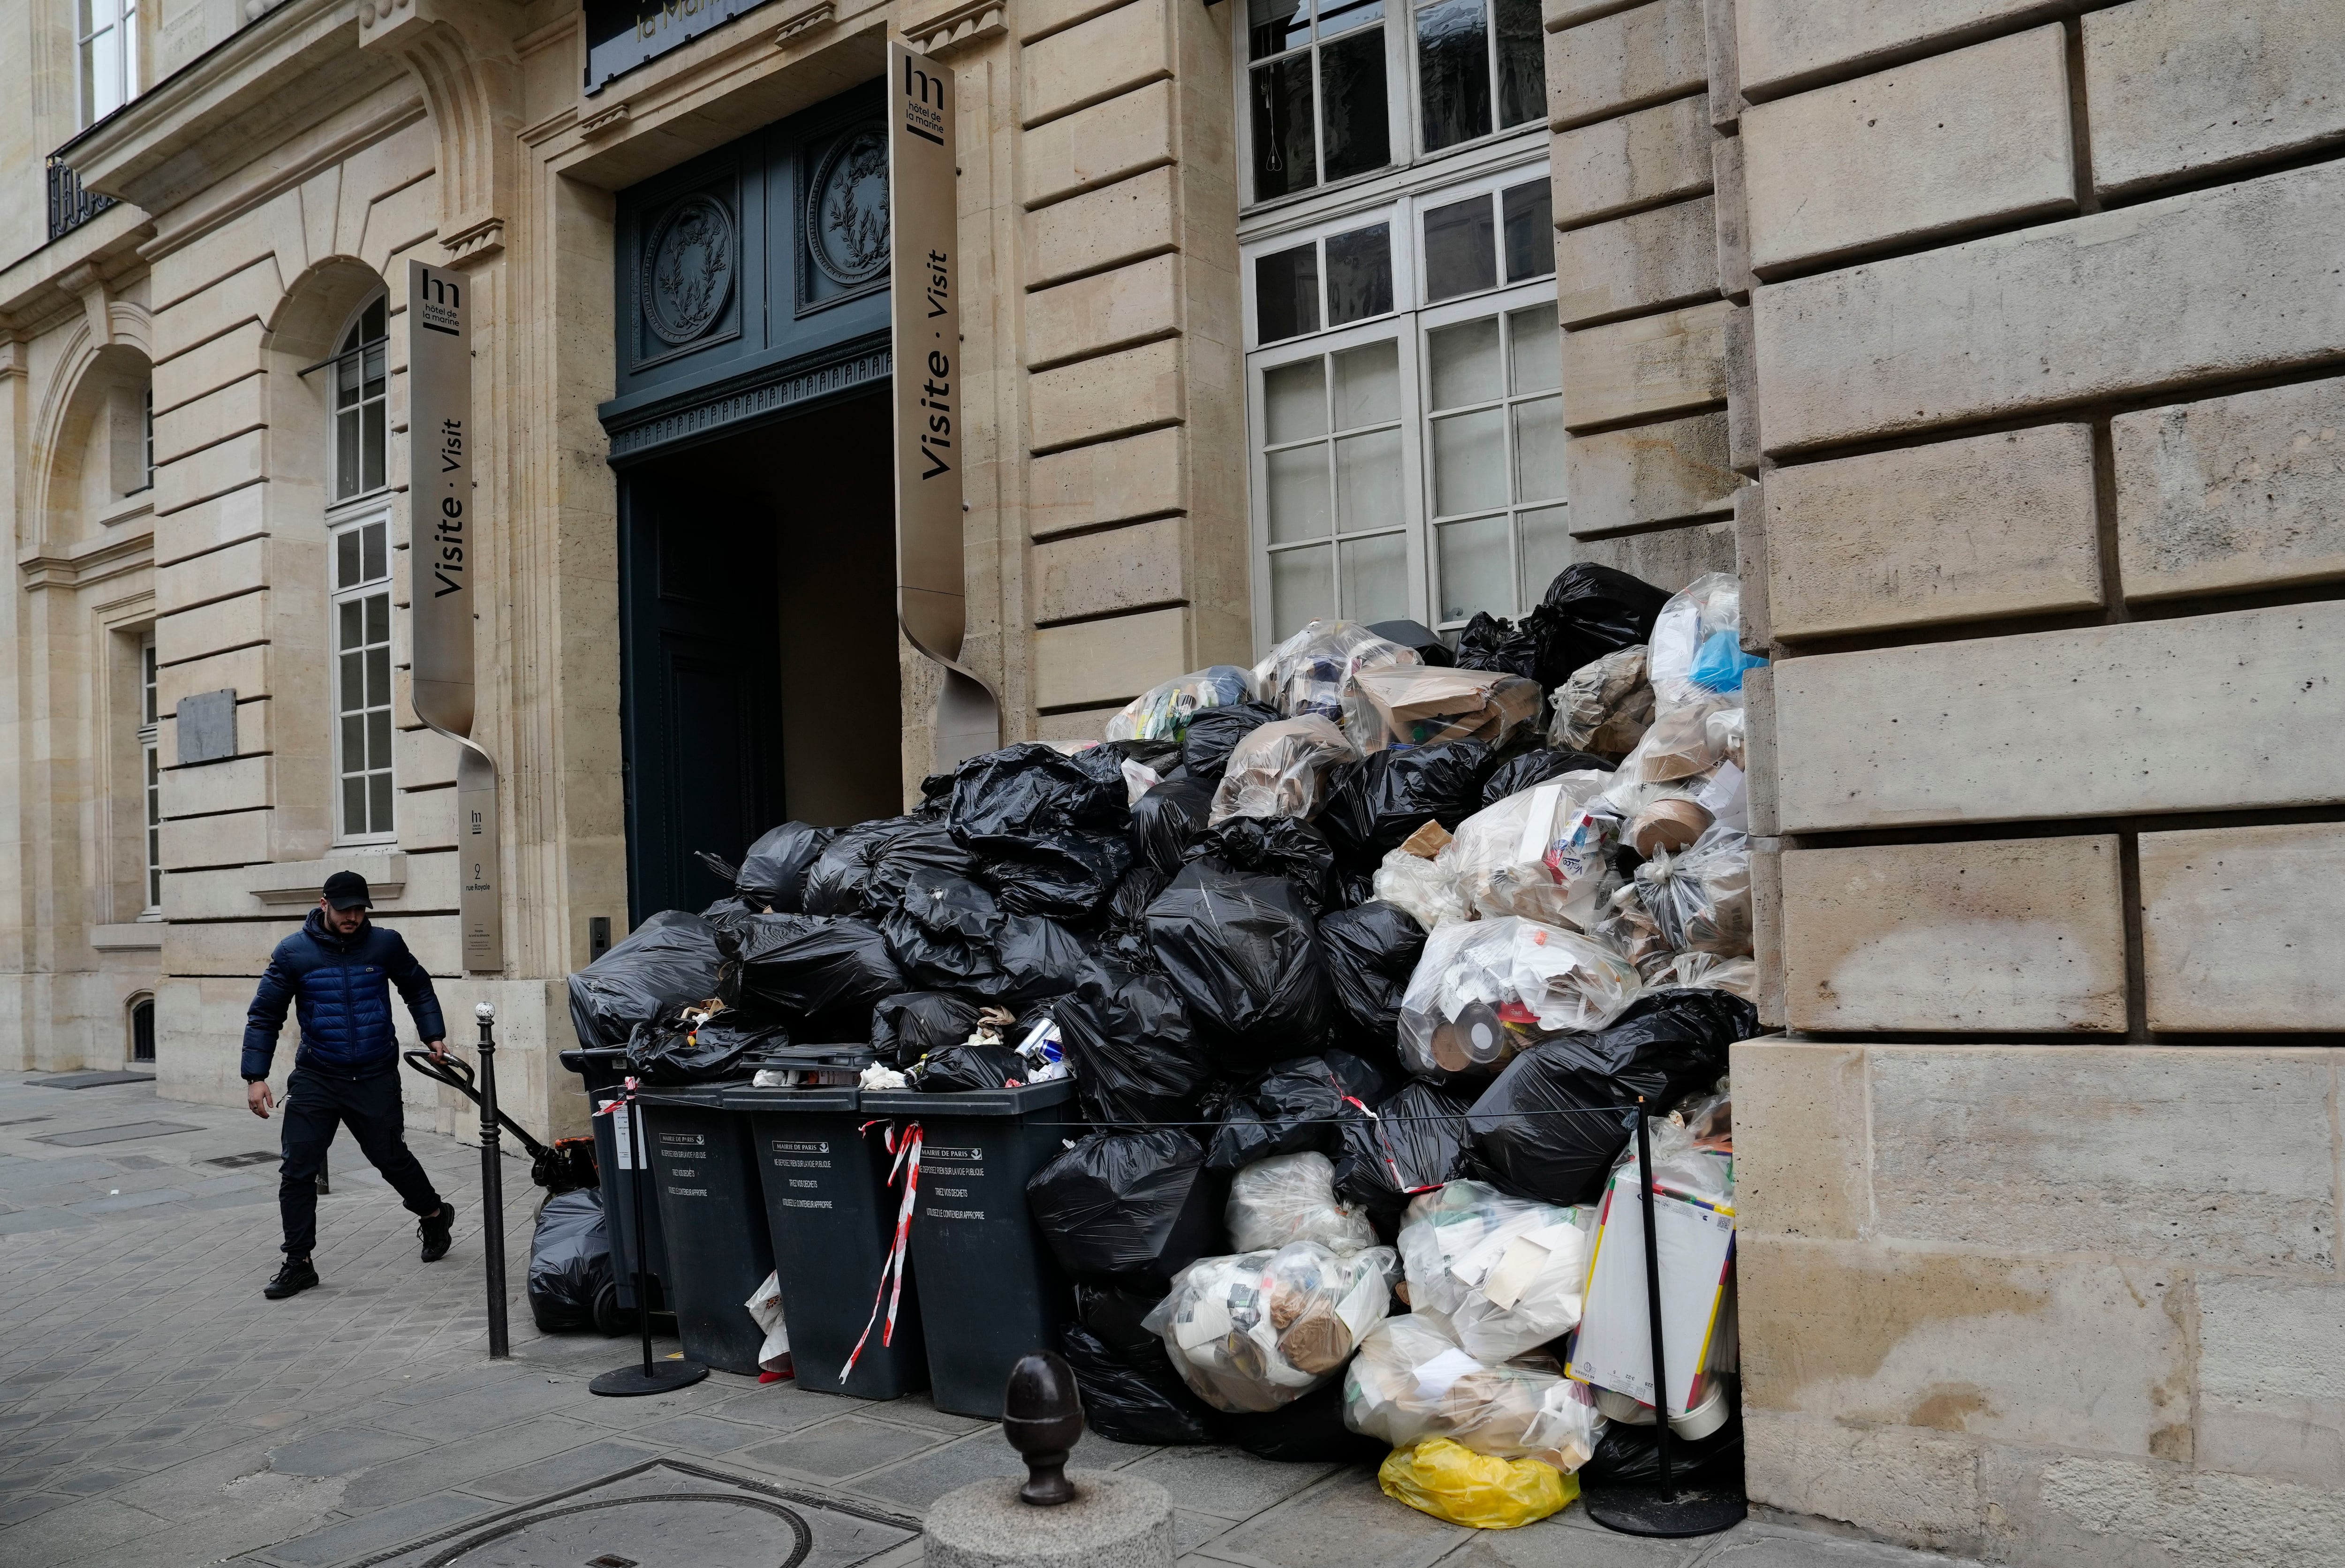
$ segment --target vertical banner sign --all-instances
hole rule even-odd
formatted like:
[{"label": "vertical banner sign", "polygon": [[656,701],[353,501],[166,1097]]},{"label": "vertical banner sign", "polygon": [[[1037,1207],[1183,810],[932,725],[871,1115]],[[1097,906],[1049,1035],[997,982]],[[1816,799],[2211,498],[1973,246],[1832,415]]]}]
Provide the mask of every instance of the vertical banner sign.
[{"label": "vertical banner sign", "polygon": [[474,484],[468,277],[410,260],[407,295],[409,409],[410,588],[413,703],[420,719],[458,745],[457,834],[463,965],[467,973],[502,971],[496,771],[492,758],[469,737],[475,717],[473,583],[480,556]]},{"label": "vertical banner sign", "polygon": [[892,357],[899,625],[912,646],[943,669],[937,732],[937,766],[946,768],[1001,745],[999,700],[984,682],[960,662],[966,627],[963,483],[967,454],[959,397],[963,376],[959,301],[965,274],[957,241],[955,85],[949,69],[891,39],[888,130],[891,253]]}]

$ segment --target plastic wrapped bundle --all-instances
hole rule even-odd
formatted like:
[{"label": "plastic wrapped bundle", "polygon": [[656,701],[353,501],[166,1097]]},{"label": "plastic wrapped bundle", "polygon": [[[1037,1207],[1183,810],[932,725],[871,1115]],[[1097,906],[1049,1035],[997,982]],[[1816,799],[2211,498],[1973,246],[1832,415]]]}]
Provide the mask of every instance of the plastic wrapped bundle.
[{"label": "plastic wrapped bundle", "polygon": [[1457,887],[1456,879],[1436,856],[1421,853],[1409,843],[1386,854],[1370,885],[1375,899],[1404,910],[1428,932],[1444,921],[1469,920],[1472,913]]},{"label": "plastic wrapped bundle", "polygon": [[1432,1437],[1411,1447],[1394,1450],[1379,1465],[1378,1483],[1386,1495],[1447,1522],[1484,1529],[1513,1528],[1538,1522],[1560,1511],[1579,1494],[1578,1480],[1537,1459],[1510,1460],[1478,1454],[1446,1438]]},{"label": "plastic wrapped bundle", "polygon": [[1364,1336],[1386,1315],[1396,1256],[1386,1247],[1342,1253],[1315,1241],[1299,1241],[1274,1250],[1200,1259],[1180,1273],[1168,1295],[1145,1319],[1145,1327],[1163,1339],[1174,1369],[1206,1404],[1232,1413],[1273,1411],[1335,1379]]},{"label": "plastic wrapped bundle", "polygon": [[800,1024],[793,1033],[807,1044],[859,1040],[867,1035],[873,1009],[883,999],[908,989],[878,928],[865,920],[774,914],[750,917],[741,924],[742,1003]]},{"label": "plastic wrapped bundle", "polygon": [[821,853],[840,832],[837,828],[819,828],[794,820],[770,830],[753,843],[742,861],[736,878],[736,893],[756,912],[801,912],[806,877]]},{"label": "plastic wrapped bundle", "polygon": [[1296,1240],[1318,1241],[1337,1251],[1357,1250],[1376,1245],[1376,1235],[1365,1214],[1338,1202],[1334,1187],[1335,1167],[1327,1156],[1314,1150],[1270,1157],[1243,1168],[1232,1181],[1224,1217],[1231,1245],[1241,1252],[1272,1251]]},{"label": "plastic wrapped bundle", "polygon": [[1025,1186],[1029,1210],[1062,1268],[1072,1278],[1160,1289],[1197,1258],[1221,1247],[1218,1207],[1197,1140],[1179,1128],[1091,1133],[1033,1174]]},{"label": "plastic wrapped bundle", "polygon": [[1380,1061],[1396,1060],[1399,1003],[1423,951],[1426,932],[1412,915],[1394,903],[1373,901],[1325,916],[1318,921],[1318,938],[1337,1004],[1357,1032],[1359,1048]]},{"label": "plastic wrapped bundle", "polygon": [[1386,1319],[1365,1336],[1345,1379],[1345,1420],[1352,1428],[1405,1449],[1428,1438],[1446,1438],[1474,1452],[1507,1459],[1532,1459],[1568,1473],[1588,1461],[1603,1422],[1588,1390],[1562,1377],[1550,1358],[1538,1358],[1545,1365],[1489,1364],[1464,1350],[1424,1313]]},{"label": "plastic wrapped bundle", "polygon": [[1421,661],[1413,650],[1378,636],[1358,623],[1343,620],[1315,620],[1275,647],[1253,671],[1258,691],[1289,718],[1315,714],[1335,722],[1344,722],[1346,686],[1358,672],[1396,666],[1418,666]]},{"label": "plastic wrapped bundle", "polygon": [[1714,1084],[1725,1072],[1731,1045],[1760,1032],[1756,1010],[1749,1002],[1718,988],[1650,991],[1600,1033],[1548,1040],[1516,1059],[1477,1100],[1469,1115],[1475,1153],[1495,1183],[1518,1195],[1558,1206],[1595,1202],[1610,1168],[1631,1136],[1623,1105],[1670,1105]]},{"label": "plastic wrapped bundle", "polygon": [[1676,955],[1653,984],[1686,988],[1710,988],[1723,991],[1755,1003],[1758,975],[1754,958],[1745,957],[1721,961],[1708,953],[1693,952]]},{"label": "plastic wrapped bundle", "polygon": [[1458,1174],[1471,1137],[1467,1115],[1472,1104],[1470,1097],[1423,1081],[1413,1081],[1376,1106],[1375,1115],[1348,1121],[1341,1127],[1342,1153],[1335,1172],[1335,1192],[1345,1200],[1365,1207],[1387,1223],[1393,1222],[1418,1190],[1438,1186]]},{"label": "plastic wrapped bundle", "polygon": [[590,965],[568,977],[571,1018],[579,1044],[587,1048],[626,1044],[638,1023],[663,1016],[687,1003],[732,998],[737,986],[737,967],[729,938],[699,914],[670,910],[651,916]]},{"label": "plastic wrapped bundle", "polygon": [[1638,884],[1629,881],[1614,889],[1589,934],[1627,957],[1649,985],[1656,983],[1656,977],[1670,972],[1676,954],[1646,904]]},{"label": "plastic wrapped bundle", "polygon": [[1257,1083],[1229,1099],[1208,1146],[1207,1166],[1216,1171],[1232,1172],[1271,1156],[1315,1149],[1331,1153],[1340,1149],[1343,1125],[1365,1112],[1360,1108],[1383,1097],[1386,1087],[1380,1074],[1367,1062],[1345,1051],[1331,1050],[1322,1055],[1283,1061]]},{"label": "plastic wrapped bundle", "polygon": [[1213,1073],[1176,992],[1160,976],[1101,964],[1085,972],[1073,995],[1058,1000],[1053,1010],[1065,1057],[1077,1081],[1079,1103],[1086,1120],[1105,1125],[1193,1120]]},{"label": "plastic wrapped bundle", "polygon": [[1488,1077],[1518,1053],[1548,1034],[1600,1030],[1629,1003],[1642,985],[1635,968],[1609,948],[1568,931],[1516,916],[1447,925],[1434,931],[1403,1001],[1398,1040],[1401,1063],[1411,1071],[1437,1080]]},{"label": "plastic wrapped bundle", "polygon": [[977,859],[954,840],[943,822],[915,816],[903,816],[862,823],[841,831],[820,853],[806,874],[802,893],[803,908],[807,914],[848,916],[878,920],[898,905],[913,871],[923,869],[966,876],[976,871]]},{"label": "plastic wrapped bundle", "polygon": [[1610,774],[1590,770],[1564,774],[1468,817],[1441,856],[1441,865],[1455,881],[1461,899],[1480,916],[1518,915],[1552,924],[1582,924],[1575,916],[1585,899],[1579,883],[1564,880],[1553,857],[1554,846],[1566,840],[1585,804],[1600,794],[1612,780]]},{"label": "plastic wrapped bundle", "polygon": [[1193,716],[1200,710],[1245,702],[1254,696],[1252,676],[1248,670],[1233,666],[1215,666],[1162,683],[1134,699],[1109,719],[1104,737],[1109,741],[1141,739],[1181,739]]},{"label": "plastic wrapped bundle", "polygon": [[1230,755],[1207,820],[1215,826],[1233,817],[1312,817],[1324,802],[1329,771],[1356,756],[1353,746],[1334,722],[1315,714],[1260,727],[1238,743]]},{"label": "plastic wrapped bundle", "polygon": [[1414,1199],[1399,1231],[1398,1244],[1414,1309],[1439,1317],[1462,1349],[1479,1359],[1495,1365],[1558,1339],[1579,1326],[1583,1309],[1595,1211],[1514,1198],[1482,1182],[1460,1180]]},{"label": "plastic wrapped bundle", "polygon": [[541,1331],[549,1333],[589,1328],[594,1324],[595,1301],[614,1278],[611,1247],[599,1189],[590,1188],[549,1196],[538,1213],[527,1266],[526,1294],[534,1321]]},{"label": "plastic wrapped bundle", "polygon": [[1315,939],[1315,924],[1300,892],[1285,879],[1237,872],[1208,860],[1186,866],[1150,907],[1145,917],[1154,956],[1204,1043],[1226,1067],[1247,1073],[1315,1047],[1328,1031],[1333,999]]},{"label": "plastic wrapped bundle", "polygon": [[1733,575],[1715,573],[1700,576],[1670,599],[1654,624],[1650,645],[1650,675],[1656,698],[1656,713],[1741,691],[1745,672],[1767,661],[1743,653],[1739,647],[1741,625],[1739,580]]},{"label": "plastic wrapped bundle", "polygon": [[1415,666],[1360,671],[1351,681],[1346,730],[1363,753],[1372,753],[1392,745],[1426,746],[1473,738],[1500,748],[1540,720],[1545,697],[1537,682],[1508,673]]},{"label": "plastic wrapped bundle", "polygon": [[1708,953],[1723,960],[1751,955],[1753,940],[1749,839],[1743,832],[1714,825],[1679,855],[1659,853],[1637,868],[1635,884],[1665,941],[1677,952]]},{"label": "plastic wrapped bundle", "polygon": [[1480,807],[1483,779],[1493,767],[1492,748],[1477,739],[1379,751],[1335,769],[1317,825],[1347,869],[1371,871],[1430,820],[1451,830]]},{"label": "plastic wrapped bundle", "polygon": [[1576,670],[1556,691],[1548,736],[1553,746],[1619,758],[1633,749],[1653,720],[1655,697],[1648,675],[1648,648],[1638,645],[1605,656]]}]

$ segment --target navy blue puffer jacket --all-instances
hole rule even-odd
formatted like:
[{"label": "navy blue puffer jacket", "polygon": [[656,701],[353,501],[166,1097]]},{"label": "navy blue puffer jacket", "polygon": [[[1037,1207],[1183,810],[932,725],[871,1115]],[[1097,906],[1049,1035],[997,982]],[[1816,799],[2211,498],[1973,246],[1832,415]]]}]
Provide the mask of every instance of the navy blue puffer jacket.
[{"label": "navy blue puffer jacket", "polygon": [[295,1064],[343,1074],[392,1064],[398,1052],[389,988],[396,983],[424,1042],[444,1037],[445,1025],[429,975],[397,933],[365,921],[348,938],[329,928],[322,910],[312,909],[302,930],[277,945],[249,1008],[242,1049],[241,1075],[248,1080],[267,1077],[289,1002],[297,1010],[300,1040]]}]

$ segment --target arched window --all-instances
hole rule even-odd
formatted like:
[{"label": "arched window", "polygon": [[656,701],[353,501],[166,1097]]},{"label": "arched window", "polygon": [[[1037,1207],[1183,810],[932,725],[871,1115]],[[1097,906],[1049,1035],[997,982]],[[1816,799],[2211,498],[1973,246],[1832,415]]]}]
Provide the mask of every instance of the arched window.
[{"label": "arched window", "polygon": [[390,518],[386,453],[388,369],[385,298],[379,295],[357,311],[341,339],[331,378],[331,502],[329,512],[330,598],[337,840],[343,842],[389,841],[393,832]]}]

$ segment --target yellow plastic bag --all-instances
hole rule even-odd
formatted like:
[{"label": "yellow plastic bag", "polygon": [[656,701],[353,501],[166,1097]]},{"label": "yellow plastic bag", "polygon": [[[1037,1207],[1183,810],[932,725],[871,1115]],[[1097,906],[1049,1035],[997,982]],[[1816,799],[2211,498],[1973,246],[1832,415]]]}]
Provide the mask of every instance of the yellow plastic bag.
[{"label": "yellow plastic bag", "polygon": [[1424,1439],[1412,1448],[1395,1449],[1379,1468],[1378,1480],[1385,1493],[1439,1519],[1477,1528],[1506,1529],[1535,1522],[1564,1509],[1579,1494],[1578,1478],[1536,1460],[1508,1460],[1477,1454],[1446,1438]]}]

